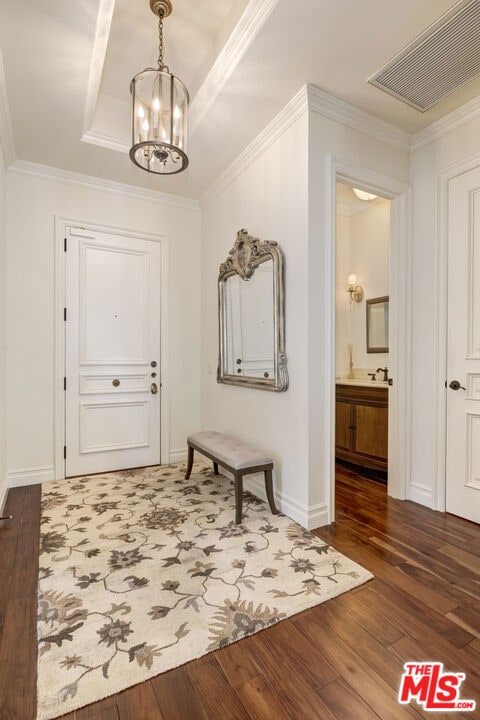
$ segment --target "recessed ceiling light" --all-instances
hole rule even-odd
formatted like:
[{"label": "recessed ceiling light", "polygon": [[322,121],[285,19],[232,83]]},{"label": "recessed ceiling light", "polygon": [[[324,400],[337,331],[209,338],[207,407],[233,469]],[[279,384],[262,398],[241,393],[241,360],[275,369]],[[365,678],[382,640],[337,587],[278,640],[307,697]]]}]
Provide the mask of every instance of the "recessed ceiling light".
[{"label": "recessed ceiling light", "polygon": [[372,193],[355,188],[353,188],[353,191],[357,197],[361,200],[366,201],[370,201],[376,199],[378,196]]}]

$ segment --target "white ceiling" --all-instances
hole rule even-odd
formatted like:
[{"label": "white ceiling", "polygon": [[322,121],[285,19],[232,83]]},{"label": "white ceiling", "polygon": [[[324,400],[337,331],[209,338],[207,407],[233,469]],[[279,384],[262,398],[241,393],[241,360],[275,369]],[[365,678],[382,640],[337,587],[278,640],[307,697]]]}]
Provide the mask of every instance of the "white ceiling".
[{"label": "white ceiling", "polygon": [[367,79],[445,12],[455,5],[455,0],[296,0],[173,0],[173,15],[165,20],[166,61],[172,71],[185,82],[191,94],[190,168],[179,176],[155,177],[135,167],[128,158],[130,112],[129,87],[131,77],[146,66],[155,65],[158,52],[157,22],[146,0],[4,0],[0,5],[0,43],[17,158],[90,175],[195,198],[199,196],[307,82],[409,133],[416,133],[480,94],[480,78],[475,80],[424,114],[368,84]]}]

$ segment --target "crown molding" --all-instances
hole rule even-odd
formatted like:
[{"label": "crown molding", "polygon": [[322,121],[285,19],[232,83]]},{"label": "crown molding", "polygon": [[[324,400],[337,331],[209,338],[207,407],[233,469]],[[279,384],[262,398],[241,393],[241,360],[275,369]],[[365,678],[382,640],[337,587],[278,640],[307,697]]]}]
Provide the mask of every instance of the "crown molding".
[{"label": "crown molding", "polygon": [[275,141],[286,131],[291,124],[308,111],[319,114],[341,124],[369,135],[377,140],[394,146],[405,152],[410,152],[411,140],[410,134],[326,93],[313,85],[305,85],[255,139],[241,153],[234,161],[207,190],[201,197],[200,202],[202,209],[209,205],[213,200]]},{"label": "crown molding", "polygon": [[308,111],[307,92],[307,86],[304,86],[260,133],[237,157],[233,162],[214,182],[200,198],[200,207],[204,209],[259,157],[295,122]]},{"label": "crown molding", "polygon": [[32,176],[38,178],[110,193],[158,203],[163,205],[167,205],[196,211],[200,211],[200,206],[197,200],[192,199],[126,184],[43,165],[20,160],[16,160],[9,168],[8,172],[21,175]]},{"label": "crown molding", "polygon": [[411,146],[411,152],[416,152],[431,143],[439,139],[470,121],[480,117],[480,97],[477,97],[435,122],[413,135]]},{"label": "crown molding", "polygon": [[15,150],[9,105],[6,87],[3,59],[0,51],[0,141],[3,151],[3,158],[5,167],[9,167],[15,160]]},{"label": "crown molding", "polygon": [[130,149],[130,143],[126,139],[112,135],[106,132],[93,127],[85,132],[81,138],[81,141],[84,142],[112,150],[122,152],[128,154]]},{"label": "crown molding", "polygon": [[366,134],[380,141],[406,152],[410,152],[411,144],[411,134],[360,109],[327,93],[314,85],[307,85],[308,95],[308,106],[310,111],[328,118],[336,122]]},{"label": "crown molding", "polygon": [[97,16],[96,30],[93,48],[87,90],[87,94],[84,116],[83,135],[87,134],[93,127],[96,108],[101,84],[101,80],[104,67],[115,4],[115,0],[100,0],[99,8]]},{"label": "crown molding", "polygon": [[219,54],[194,98],[189,113],[189,121],[190,135],[194,134],[217,97],[249,48],[279,1],[280,0],[250,0],[239,21],[232,32],[224,47]]}]

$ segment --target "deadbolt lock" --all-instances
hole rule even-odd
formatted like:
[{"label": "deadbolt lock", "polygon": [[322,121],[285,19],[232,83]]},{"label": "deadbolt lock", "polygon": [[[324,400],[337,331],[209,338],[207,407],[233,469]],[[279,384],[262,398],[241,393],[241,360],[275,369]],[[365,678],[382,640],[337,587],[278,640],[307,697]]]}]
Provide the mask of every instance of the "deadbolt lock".
[{"label": "deadbolt lock", "polygon": [[112,382],[112,384],[114,387],[118,387],[120,385],[120,381],[118,379],[114,379]]}]

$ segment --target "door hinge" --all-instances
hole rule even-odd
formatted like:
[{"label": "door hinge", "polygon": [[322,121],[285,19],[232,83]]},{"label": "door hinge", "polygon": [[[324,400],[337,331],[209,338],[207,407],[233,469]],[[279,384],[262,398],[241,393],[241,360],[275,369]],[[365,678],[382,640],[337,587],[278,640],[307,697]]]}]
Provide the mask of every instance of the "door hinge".
[{"label": "door hinge", "polygon": [[68,320],[67,319],[67,309],[65,306],[64,311],[64,321]]},{"label": "door hinge", "polygon": [[64,241],[64,252],[67,252],[67,239],[65,236]]},{"label": "door hinge", "polygon": [[64,377],[64,388],[65,392],[67,388],[67,379],[68,378]]},{"label": "door hinge", "polygon": [[67,457],[67,447],[65,444],[64,449],[64,459],[68,458]]}]

